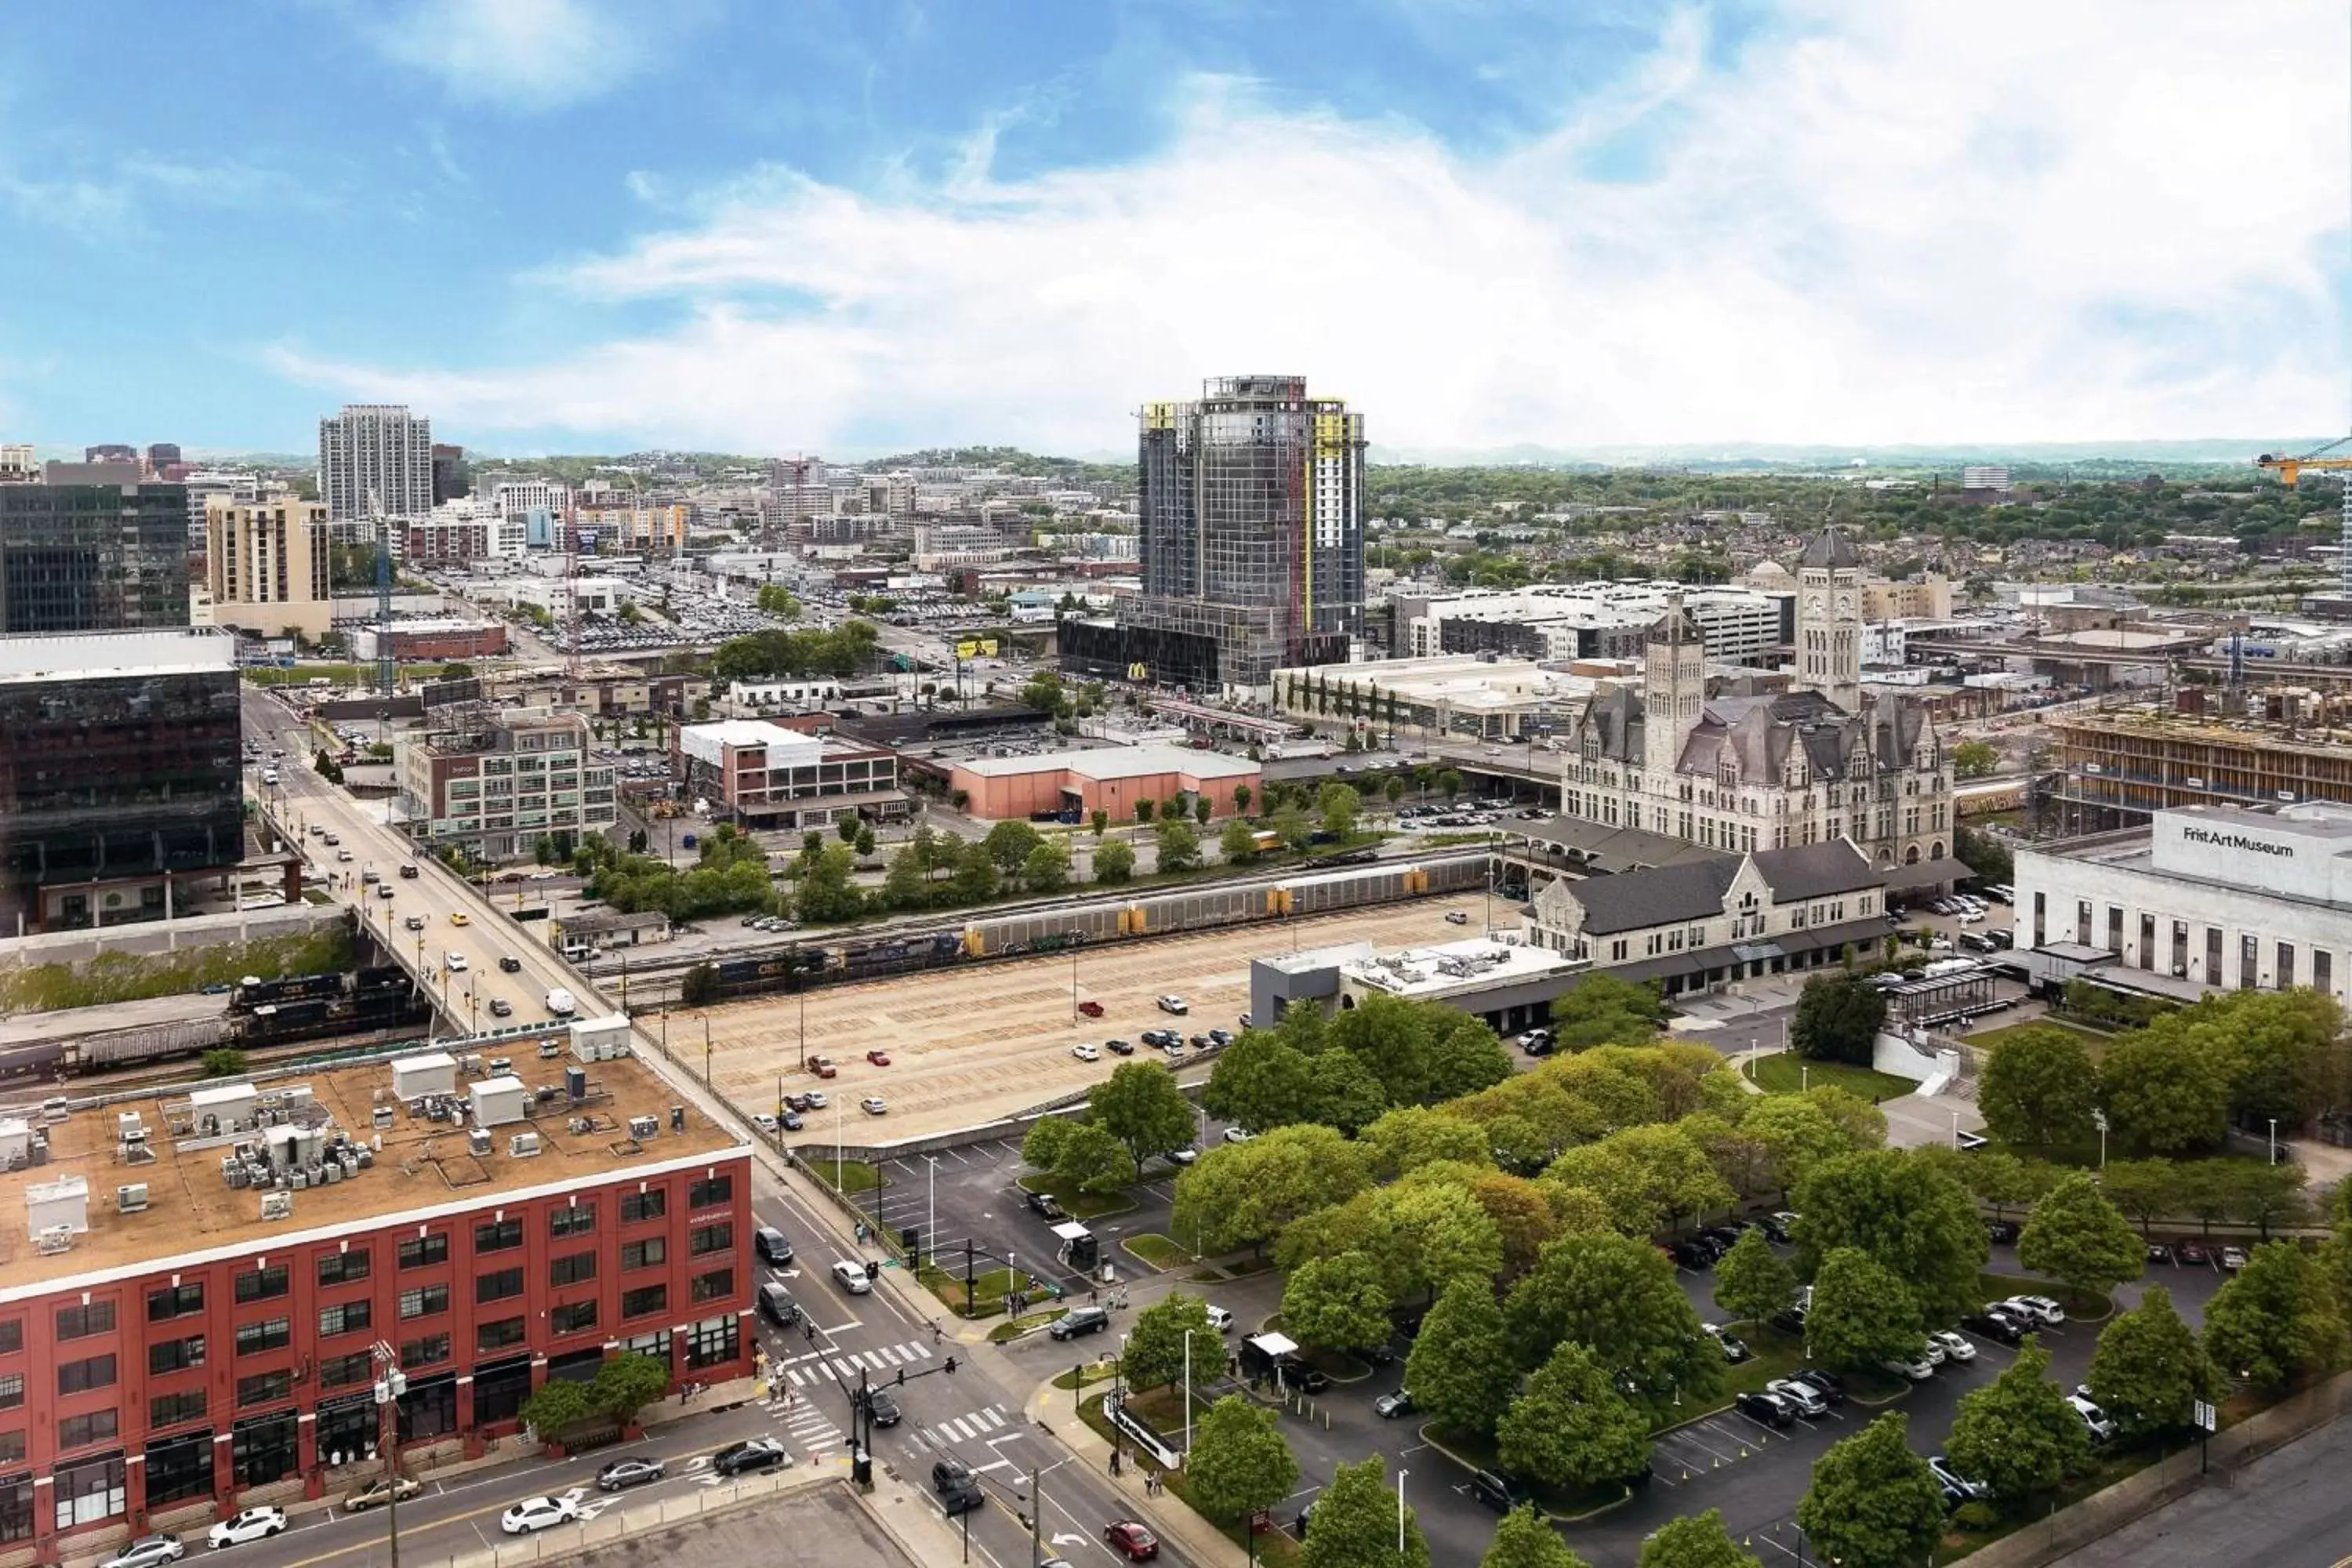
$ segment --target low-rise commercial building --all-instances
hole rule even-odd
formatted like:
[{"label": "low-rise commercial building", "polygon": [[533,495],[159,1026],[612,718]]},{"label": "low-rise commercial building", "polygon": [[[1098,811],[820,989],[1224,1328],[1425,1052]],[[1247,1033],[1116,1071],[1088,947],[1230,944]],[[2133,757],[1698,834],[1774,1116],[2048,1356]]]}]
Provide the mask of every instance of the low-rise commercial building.
[{"label": "low-rise commercial building", "polygon": [[844,818],[891,819],[905,815],[908,805],[899,787],[896,753],[838,736],[806,733],[764,720],[730,720],[679,727],[674,743],[673,772],[688,797],[708,803],[714,816],[753,829],[821,828]]},{"label": "low-rise commercial building", "polygon": [[[148,1529],[199,1529],[224,1510],[317,1497],[383,1472],[378,1442],[390,1427],[415,1463],[457,1458],[518,1427],[520,1405],[550,1379],[588,1379],[614,1352],[650,1354],[679,1379],[718,1384],[751,1371],[751,1172],[746,1146],[667,1091],[635,1058],[590,1059],[584,1044],[523,1080],[467,1075],[445,1053],[341,1068],[288,1084],[211,1083],[31,1124],[0,1117],[0,1202],[19,1216],[0,1237],[0,1542],[53,1563]],[[373,1394],[386,1352],[408,1382],[388,1414]]]},{"label": "low-rise commercial building", "polygon": [[1116,822],[1133,821],[1139,802],[1208,799],[1213,817],[1234,813],[1234,788],[1246,785],[1256,795],[1262,784],[1258,765],[1243,758],[1161,742],[1046,752],[1037,754],[942,759],[950,789],[962,792],[969,814],[988,821],[1050,815],[1080,819],[1101,808]]},{"label": "low-rise commercial building", "polygon": [[1558,879],[1537,890],[1525,921],[1527,941],[1579,965],[1605,970],[1622,979],[1658,981],[1666,995],[1706,990],[1741,979],[1811,968],[1840,961],[1848,946],[1873,947],[1885,936],[1883,877],[1854,845],[1842,838],[1832,842],[1704,859],[1584,879]]},{"label": "low-rise commercial building", "polygon": [[1447,654],[1275,671],[1271,694],[1276,710],[1306,723],[1349,723],[1379,735],[1462,736],[1497,740],[1551,732],[1556,721],[1560,729],[1598,689],[1593,679],[1545,668],[1527,659],[1473,654]]},{"label": "low-rise commercial building", "polygon": [[1760,663],[1790,643],[1794,630],[1796,594],[1738,586],[1687,588],[1663,582],[1606,582],[1546,584],[1514,590],[1471,590],[1444,595],[1391,594],[1394,651],[1415,658],[1444,653],[1492,653],[1561,662],[1583,658],[1639,658],[1646,634],[1677,594],[1685,611],[1703,630],[1707,657],[1719,663]]},{"label": "low-rise commercial building", "polygon": [[1251,973],[1252,1022],[1268,1027],[1287,1007],[1312,1004],[1330,1012],[1352,1009],[1375,995],[1436,1003],[1478,1017],[1507,1036],[1532,1026],[1547,1019],[1551,1003],[1573,988],[1585,966],[1548,949],[1526,943],[1514,935],[1486,936],[1385,953],[1360,942],[1252,961]]},{"label": "low-rise commercial building", "polygon": [[387,645],[394,658],[403,660],[463,660],[498,657],[509,651],[509,629],[501,623],[459,618],[436,618],[395,623],[387,629],[372,626],[355,626],[349,631],[354,656],[363,661],[378,659]]},{"label": "low-rise commercial building", "polygon": [[0,931],[64,929],[168,918],[174,907],[174,887],[235,868],[244,850],[238,682],[233,636],[213,628],[0,637]]},{"label": "low-rise commercial building", "polygon": [[567,835],[574,841],[611,827],[617,819],[613,768],[593,759],[588,721],[577,713],[538,709],[500,710],[470,705],[448,711],[450,725],[402,743],[398,754],[398,808],[419,837],[435,849],[455,845],[476,859],[499,862],[533,854],[541,837]]},{"label": "low-rise commercial building", "polygon": [[2016,849],[2017,944],[2021,949],[2071,942],[2117,955],[2122,966],[2217,989],[2310,987],[2343,998],[2352,985],[2352,808],[2333,803],[2266,807],[2198,805],[2158,810],[2146,826]]}]

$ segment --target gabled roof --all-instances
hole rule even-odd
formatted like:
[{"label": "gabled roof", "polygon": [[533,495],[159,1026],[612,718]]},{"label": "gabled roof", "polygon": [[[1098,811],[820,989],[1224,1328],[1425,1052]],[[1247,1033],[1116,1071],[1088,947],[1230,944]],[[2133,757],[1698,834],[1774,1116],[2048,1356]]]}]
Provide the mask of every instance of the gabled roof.
[{"label": "gabled roof", "polygon": [[1827,526],[1809,542],[1801,559],[1800,565],[1805,568],[1850,569],[1858,568],[1861,563],[1859,556],[1838,526],[1832,524]]},{"label": "gabled roof", "polygon": [[1881,887],[1883,879],[1851,841],[1842,837],[1830,842],[1754,852],[1751,858],[1773,891],[1775,902],[1787,903]]},{"label": "gabled roof", "polygon": [[1738,868],[1738,862],[1727,858],[1698,863],[1657,867],[1650,869],[1577,882],[1570,891],[1585,912],[1584,931],[1598,936],[1720,916],[1726,893]]}]

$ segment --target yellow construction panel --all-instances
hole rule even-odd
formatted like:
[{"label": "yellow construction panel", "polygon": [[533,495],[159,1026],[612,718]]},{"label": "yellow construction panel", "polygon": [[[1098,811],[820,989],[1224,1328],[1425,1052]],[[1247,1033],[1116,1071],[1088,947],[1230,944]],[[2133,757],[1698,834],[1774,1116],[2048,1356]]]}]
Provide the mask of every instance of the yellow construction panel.
[{"label": "yellow construction panel", "polygon": [[1155,401],[1145,404],[1143,411],[1143,424],[1147,429],[1168,429],[1175,426],[1178,404],[1173,401]]}]

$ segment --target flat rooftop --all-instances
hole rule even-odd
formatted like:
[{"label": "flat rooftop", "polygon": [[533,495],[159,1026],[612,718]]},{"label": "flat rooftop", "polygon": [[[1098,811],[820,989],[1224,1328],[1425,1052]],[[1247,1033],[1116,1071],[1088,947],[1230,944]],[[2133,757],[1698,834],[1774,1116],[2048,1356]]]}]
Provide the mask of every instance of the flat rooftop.
[{"label": "flat rooftop", "polygon": [[1030,756],[973,758],[955,761],[951,765],[984,778],[1065,771],[1098,781],[1180,773],[1203,778],[1246,777],[1259,773],[1259,763],[1219,752],[1160,742],[1148,742],[1141,745],[1048,752]]},{"label": "flat rooftop", "polygon": [[1552,949],[1525,943],[1478,938],[1351,961],[1339,965],[1346,978],[1402,997],[1433,999],[1465,991],[1537,980],[1580,967]]},{"label": "flat rooftop", "polygon": [[[380,1131],[372,1123],[379,1092],[394,1114],[372,1166],[341,1182],[292,1192],[290,1218],[261,1219],[262,1191],[228,1185],[221,1165],[236,1142],[258,1142],[271,1129],[226,1138],[173,1140],[172,1123],[190,1124],[187,1100],[239,1080],[206,1080],[82,1110],[47,1127],[50,1153],[46,1164],[0,1173],[0,1300],[82,1277],[143,1273],[194,1253],[235,1253],[348,1231],[424,1211],[471,1209],[494,1199],[562,1191],[634,1170],[650,1172],[739,1148],[737,1137],[687,1104],[682,1131],[671,1131],[668,1112],[677,1100],[656,1075],[634,1058],[580,1063],[570,1054],[542,1060],[525,1043],[513,1059],[527,1093],[551,1085],[557,1096],[523,1121],[492,1127],[492,1152],[479,1159],[469,1152],[466,1127],[415,1116],[394,1094],[390,1060],[254,1085],[265,1094],[306,1085],[326,1119],[320,1131],[366,1146]],[[71,1177],[88,1182],[88,1230],[63,1252],[42,1254],[33,1244],[26,1206],[27,1190]],[[127,1164],[116,1153],[117,1116],[136,1111],[156,1157]],[[587,1075],[589,1097],[577,1113],[563,1101],[564,1068],[580,1065]],[[149,1207],[128,1215],[117,1212],[117,1187],[145,1183]],[[537,1131],[542,1152],[520,1158],[507,1152],[512,1133]],[[656,1117],[659,1131],[639,1142],[629,1136],[631,1117]],[[458,1096],[483,1079],[459,1070]],[[590,1131],[570,1131],[575,1113],[591,1118]]]},{"label": "flat rooftop", "polygon": [[224,628],[191,627],[24,636],[0,638],[0,682],[24,682],[235,670],[236,638]]}]

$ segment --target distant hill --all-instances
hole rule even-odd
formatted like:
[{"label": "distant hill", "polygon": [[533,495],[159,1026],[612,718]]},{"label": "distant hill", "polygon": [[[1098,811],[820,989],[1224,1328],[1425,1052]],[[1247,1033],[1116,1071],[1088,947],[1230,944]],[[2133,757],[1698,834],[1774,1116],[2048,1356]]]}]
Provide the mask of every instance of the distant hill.
[{"label": "distant hill", "polygon": [[1675,468],[1697,471],[1820,471],[1855,468],[1889,470],[1948,469],[1978,463],[2044,469],[2086,465],[2111,467],[2144,466],[2151,469],[2247,466],[2259,453],[2308,451],[2327,437],[2273,437],[2104,442],[1867,446],[1789,445],[1730,442],[1574,447],[1424,448],[1373,447],[1368,456],[1378,465],[1460,468],[1499,467]]}]

